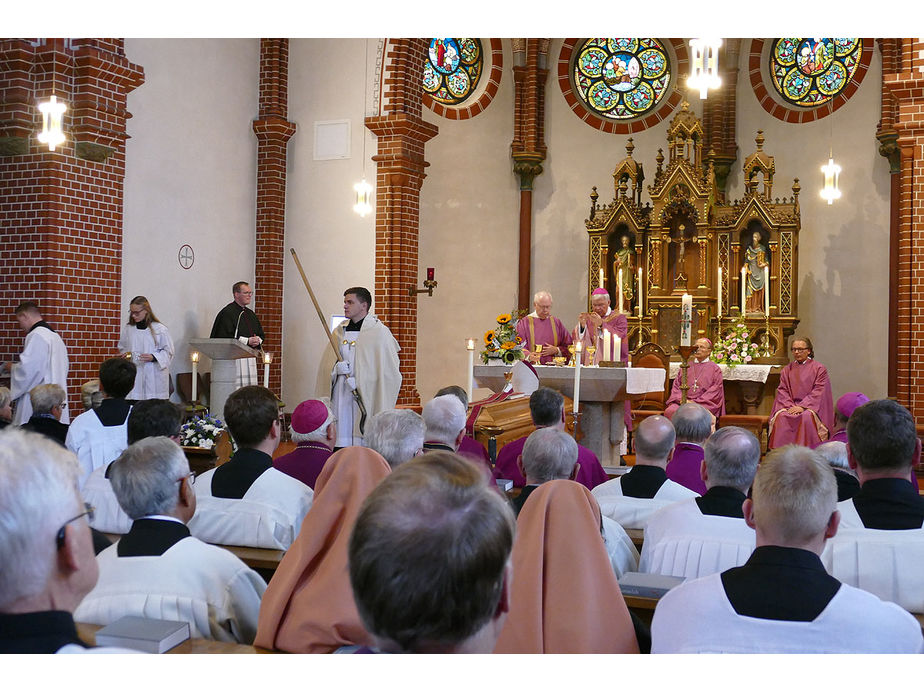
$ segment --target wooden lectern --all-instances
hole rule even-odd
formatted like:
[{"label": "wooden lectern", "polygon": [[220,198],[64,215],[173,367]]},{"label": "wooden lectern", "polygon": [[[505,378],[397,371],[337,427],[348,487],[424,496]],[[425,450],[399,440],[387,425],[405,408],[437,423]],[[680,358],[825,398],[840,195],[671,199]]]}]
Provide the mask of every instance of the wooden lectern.
[{"label": "wooden lectern", "polygon": [[[224,419],[224,405],[230,394],[244,385],[259,384],[256,378],[256,362],[251,363],[253,367],[242,368],[240,359],[256,359],[257,351],[232,338],[217,338],[215,339],[191,339],[189,343],[192,348],[207,356],[212,360],[209,402],[211,415]],[[244,376],[245,372],[250,375]]]}]

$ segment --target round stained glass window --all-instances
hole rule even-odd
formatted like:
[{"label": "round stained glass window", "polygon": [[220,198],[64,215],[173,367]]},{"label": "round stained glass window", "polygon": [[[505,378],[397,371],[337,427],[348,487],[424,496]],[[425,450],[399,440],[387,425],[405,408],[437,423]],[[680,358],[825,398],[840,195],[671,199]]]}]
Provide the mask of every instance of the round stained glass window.
[{"label": "round stained glass window", "polygon": [[423,70],[423,88],[434,100],[447,105],[456,105],[464,101],[475,91],[483,69],[483,54],[480,39],[462,38],[432,38],[428,54]]},{"label": "round stained glass window", "polygon": [[863,46],[862,38],[778,38],[770,46],[770,72],[774,88],[788,103],[803,107],[812,108],[827,102],[844,90],[859,67]]},{"label": "round stained glass window", "polygon": [[664,47],[658,40],[650,38],[598,38],[587,40],[577,48],[572,74],[577,93],[584,103],[594,112],[606,118],[617,120],[627,120],[646,114],[658,105],[666,95],[671,78],[670,60]]}]

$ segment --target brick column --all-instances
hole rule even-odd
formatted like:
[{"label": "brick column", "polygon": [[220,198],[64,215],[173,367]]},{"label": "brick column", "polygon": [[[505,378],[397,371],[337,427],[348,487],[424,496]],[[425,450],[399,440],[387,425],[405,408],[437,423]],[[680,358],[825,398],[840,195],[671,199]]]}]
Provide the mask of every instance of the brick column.
[{"label": "brick column", "polygon": [[[254,276],[255,306],[265,333],[265,349],[273,355],[269,384],[271,391],[281,395],[282,355],[282,320],[286,183],[287,143],[296,130],[296,125],[287,120],[287,91],[288,39],[260,39],[259,117],[253,122],[253,129],[258,141],[256,181],[256,252]],[[262,374],[262,365],[257,369]]]},{"label": "brick column", "polygon": [[549,39],[514,39],[514,66],[513,70],[515,91],[514,114],[514,138],[510,148],[514,163],[513,171],[519,178],[520,195],[518,273],[518,310],[529,311],[532,303],[531,280],[531,248],[532,194],[534,178],[542,173],[547,150],[544,140],[545,86],[548,75],[547,62]]},{"label": "brick column", "polygon": [[[143,70],[125,59],[123,39],[7,39],[0,41],[0,360],[8,360],[21,351],[23,339],[11,313],[21,300],[35,300],[67,345],[70,361],[68,394],[72,415],[81,412],[80,384],[97,376],[100,361],[117,354],[116,345],[127,307],[121,304],[123,192],[128,93],[143,83]],[[35,139],[42,122],[35,103],[53,92],[69,106],[62,122],[67,141],[52,153]]]},{"label": "brick column", "polygon": [[416,387],[417,307],[418,297],[409,295],[409,289],[418,285],[419,192],[425,176],[424,144],[438,133],[438,127],[421,120],[421,72],[429,43],[426,39],[392,39],[388,41],[387,65],[383,79],[383,103],[380,115],[365,118],[366,127],[377,136],[377,155],[372,158],[377,164],[375,199],[376,207],[375,285],[372,311],[390,328],[401,348],[400,361],[403,380],[397,403],[416,405],[421,402]]},{"label": "brick column", "polygon": [[[900,156],[897,175],[899,179],[895,196],[898,202],[897,219],[897,278],[891,286],[890,297],[896,305],[895,355],[895,395],[898,401],[909,409],[916,420],[924,420],[924,373],[920,366],[924,349],[924,334],[920,329],[924,316],[924,283],[920,280],[924,267],[924,258],[920,251],[924,237],[924,214],[920,202],[924,194],[924,76],[920,69],[924,64],[920,56],[924,46],[924,41],[917,39],[902,39],[900,55],[888,55],[888,61],[897,72],[882,75],[885,88],[884,101],[894,100],[884,113],[884,117],[894,117],[892,124],[897,135],[894,142]],[[884,50],[884,68],[887,55]]]}]

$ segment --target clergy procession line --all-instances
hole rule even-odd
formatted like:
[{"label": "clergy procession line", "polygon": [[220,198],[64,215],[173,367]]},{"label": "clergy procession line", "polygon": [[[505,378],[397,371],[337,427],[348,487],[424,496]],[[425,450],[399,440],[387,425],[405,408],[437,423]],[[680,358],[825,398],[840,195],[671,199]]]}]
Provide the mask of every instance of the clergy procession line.
[{"label": "clergy procession line", "polygon": [[[242,384],[226,400],[222,417],[237,448],[230,460],[197,476],[178,443],[183,412],[166,398],[173,343],[144,296],[133,297],[117,356],[99,365],[100,400],[66,423],[66,348],[33,302],[21,303],[15,314],[27,338],[8,391],[1,393],[0,463],[0,653],[127,651],[88,646],[94,629],[128,615],[187,622],[198,649],[203,639],[278,652],[636,653],[699,652],[924,652],[921,625],[911,613],[924,614],[924,500],[915,488],[921,446],[911,414],[897,403],[848,392],[834,406],[827,374],[806,338],[793,339],[793,362],[784,367],[771,418],[770,451],[762,461],[758,438],[739,426],[714,427],[724,412],[721,372],[709,358],[712,344],[701,338],[691,359],[686,403],[675,389],[662,413],[646,417],[634,429],[634,465],[610,479],[595,454],[566,433],[564,396],[533,378],[517,380],[536,430],[502,447],[495,462],[468,434],[469,396],[457,385],[442,389],[417,412],[395,408],[400,379],[397,341],[371,311],[372,295],[362,286],[344,291],[344,319],[321,366],[324,398],[304,400],[292,412],[289,433],[296,449],[278,455],[282,434],[277,396],[253,382],[250,367],[241,369]],[[627,361],[626,318],[599,289],[572,331],[551,315],[552,297],[541,291],[516,329],[532,362],[570,357],[570,342],[608,343],[606,351]],[[264,336],[245,281],[232,286],[234,300],[219,312],[210,335],[261,348]],[[622,595],[645,574],[676,577],[676,585],[655,603]],[[274,570],[258,572],[225,547],[253,547],[282,556]],[[600,349],[580,356],[590,364],[602,360]]]}]

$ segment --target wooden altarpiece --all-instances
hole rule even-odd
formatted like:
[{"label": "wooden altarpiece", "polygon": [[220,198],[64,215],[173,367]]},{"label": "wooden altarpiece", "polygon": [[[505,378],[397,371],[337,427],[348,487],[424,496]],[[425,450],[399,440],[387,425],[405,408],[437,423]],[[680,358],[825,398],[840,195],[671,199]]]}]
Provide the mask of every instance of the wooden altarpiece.
[{"label": "wooden altarpiece", "polygon": [[[647,189],[650,202],[642,205],[643,166],[632,158],[634,147],[631,137],[626,147],[627,155],[614,169],[614,199],[608,204],[599,206],[597,188],[593,187],[589,219],[584,220],[589,236],[588,267],[588,304],[592,290],[603,284],[617,307],[619,292],[616,269],[630,265],[632,273],[631,289],[624,286],[624,309],[628,314],[630,351],[648,341],[656,343],[671,354],[679,343],[681,298],[685,292],[693,296],[693,335],[716,339],[720,331],[718,315],[718,267],[722,268],[721,333],[726,333],[734,324],[743,323],[764,355],[758,362],[781,365],[788,362],[787,339],[798,325],[797,300],[798,288],[799,182],[794,181],[792,198],[771,200],[775,159],[763,151],[764,138],[760,130],[756,138],[757,150],[744,160],[745,196],[727,205],[718,190],[711,156],[703,154],[703,126],[684,102],[682,109],[672,120],[667,131],[668,153],[666,166],[663,150],[659,148],[654,181]],[[752,243],[763,248],[761,258],[769,267],[769,313],[742,305],[741,269],[747,260],[747,249]],[[629,262],[618,252],[628,244],[633,251]],[[638,296],[641,266],[642,297]]]}]

